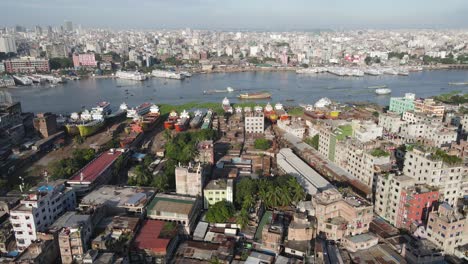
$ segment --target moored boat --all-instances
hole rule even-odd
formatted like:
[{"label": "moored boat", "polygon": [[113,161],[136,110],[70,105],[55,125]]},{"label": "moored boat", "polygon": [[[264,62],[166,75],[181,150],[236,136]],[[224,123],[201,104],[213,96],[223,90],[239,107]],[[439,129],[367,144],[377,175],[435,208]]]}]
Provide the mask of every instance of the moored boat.
[{"label": "moored boat", "polygon": [[271,98],[271,94],[267,92],[259,92],[257,93],[249,93],[241,94],[237,97],[240,99],[267,99]]},{"label": "moored boat", "polygon": [[174,129],[174,126],[177,121],[178,117],[178,115],[176,111],[174,110],[170,112],[168,118],[164,123],[164,128],[167,129]]},{"label": "moored boat", "polygon": [[211,110],[208,110],[207,114],[206,115],[203,120],[203,125],[202,123],[201,129],[209,129],[211,126],[212,118],[212,114],[213,114]]},{"label": "moored boat", "polygon": [[193,128],[198,128],[201,124],[203,120],[204,115],[202,111],[198,110],[197,109],[194,113],[194,117],[190,122],[190,127]]},{"label": "moored boat", "polygon": [[133,119],[138,118],[148,113],[149,112],[152,105],[151,103],[145,102],[136,108],[132,108],[127,110],[127,118],[131,118]]},{"label": "moored boat", "polygon": [[185,110],[184,109],[180,115],[180,117],[177,121],[174,126],[176,131],[179,132],[181,132],[186,130],[190,120],[190,114]]},{"label": "moored boat", "polygon": [[386,95],[391,93],[391,89],[387,89],[385,88],[383,89],[376,89],[375,92],[376,94],[381,95]]}]

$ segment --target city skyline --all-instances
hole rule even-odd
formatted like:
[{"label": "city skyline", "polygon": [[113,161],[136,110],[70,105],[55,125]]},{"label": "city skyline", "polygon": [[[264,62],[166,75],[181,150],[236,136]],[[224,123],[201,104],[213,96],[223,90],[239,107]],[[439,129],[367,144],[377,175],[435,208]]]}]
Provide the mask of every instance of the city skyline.
[{"label": "city skyline", "polygon": [[347,29],[373,28],[379,29],[414,28],[468,28],[468,22],[463,16],[468,10],[468,2],[461,0],[449,0],[442,3],[435,1],[425,1],[417,0],[410,3],[400,0],[376,4],[369,0],[350,1],[338,0],[331,1],[325,6],[318,1],[311,1],[295,0],[287,2],[256,1],[252,3],[243,0],[239,1],[224,1],[220,3],[212,0],[194,1],[187,0],[167,1],[151,1],[145,0],[138,3],[123,1],[106,1],[92,2],[87,0],[78,2],[70,1],[47,0],[43,1],[27,0],[19,2],[0,2],[0,10],[9,10],[0,16],[0,24],[6,26],[12,26],[19,24],[27,26],[42,25],[59,25],[70,19],[76,25],[80,24],[86,27],[101,27],[119,29],[156,29],[165,28],[169,29],[189,27],[199,29],[221,29],[280,30]]}]

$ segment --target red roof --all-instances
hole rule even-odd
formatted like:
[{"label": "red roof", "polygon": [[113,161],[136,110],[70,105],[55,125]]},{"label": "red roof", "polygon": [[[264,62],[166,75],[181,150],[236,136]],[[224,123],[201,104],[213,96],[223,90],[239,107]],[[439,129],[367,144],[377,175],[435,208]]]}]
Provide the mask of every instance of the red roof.
[{"label": "red roof", "polygon": [[150,250],[155,253],[162,254],[166,254],[166,250],[169,243],[171,239],[169,238],[159,238],[161,231],[165,225],[165,221],[153,220],[146,220],[143,224],[141,229],[139,233],[134,241],[134,247],[141,250]]},{"label": "red roof", "polygon": [[[117,158],[121,156],[123,152],[119,151],[107,152],[103,153],[85,166],[72,176],[67,182],[70,183],[91,183],[104,173],[108,168],[110,166],[114,163]],[[83,175],[83,179],[81,179],[81,175]]]}]

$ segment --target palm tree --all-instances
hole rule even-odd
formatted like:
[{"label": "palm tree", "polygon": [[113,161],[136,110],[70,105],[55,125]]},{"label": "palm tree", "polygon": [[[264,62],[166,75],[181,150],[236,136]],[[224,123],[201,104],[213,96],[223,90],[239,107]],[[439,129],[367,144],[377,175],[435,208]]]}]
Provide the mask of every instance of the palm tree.
[{"label": "palm tree", "polygon": [[305,197],[305,193],[303,188],[302,187],[294,177],[291,177],[288,181],[289,192],[291,193],[291,199],[296,203],[304,199]]},{"label": "palm tree", "polygon": [[248,213],[246,209],[242,209],[239,213],[236,219],[236,222],[241,228],[242,229],[246,227],[248,225],[249,221]]}]

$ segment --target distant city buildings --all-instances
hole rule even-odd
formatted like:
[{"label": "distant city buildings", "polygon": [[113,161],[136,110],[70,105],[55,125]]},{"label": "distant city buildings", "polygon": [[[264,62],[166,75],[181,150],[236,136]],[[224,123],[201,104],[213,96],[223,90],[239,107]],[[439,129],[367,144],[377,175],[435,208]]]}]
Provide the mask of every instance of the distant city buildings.
[{"label": "distant city buildings", "polygon": [[0,37],[0,52],[9,53],[17,53],[17,48],[16,43],[14,38],[12,37],[2,36],[4,37]]},{"label": "distant city buildings", "polygon": [[79,53],[81,54],[74,53],[72,59],[73,57],[73,63],[75,68],[82,68],[80,67],[86,68],[90,67],[92,68],[97,66],[97,62],[95,59],[95,54],[93,53]]},{"label": "distant city buildings", "polygon": [[5,68],[6,72],[11,73],[29,73],[44,72],[48,72],[50,71],[49,60],[29,57],[22,57],[18,59],[13,59],[7,60],[3,63],[5,63]]}]

